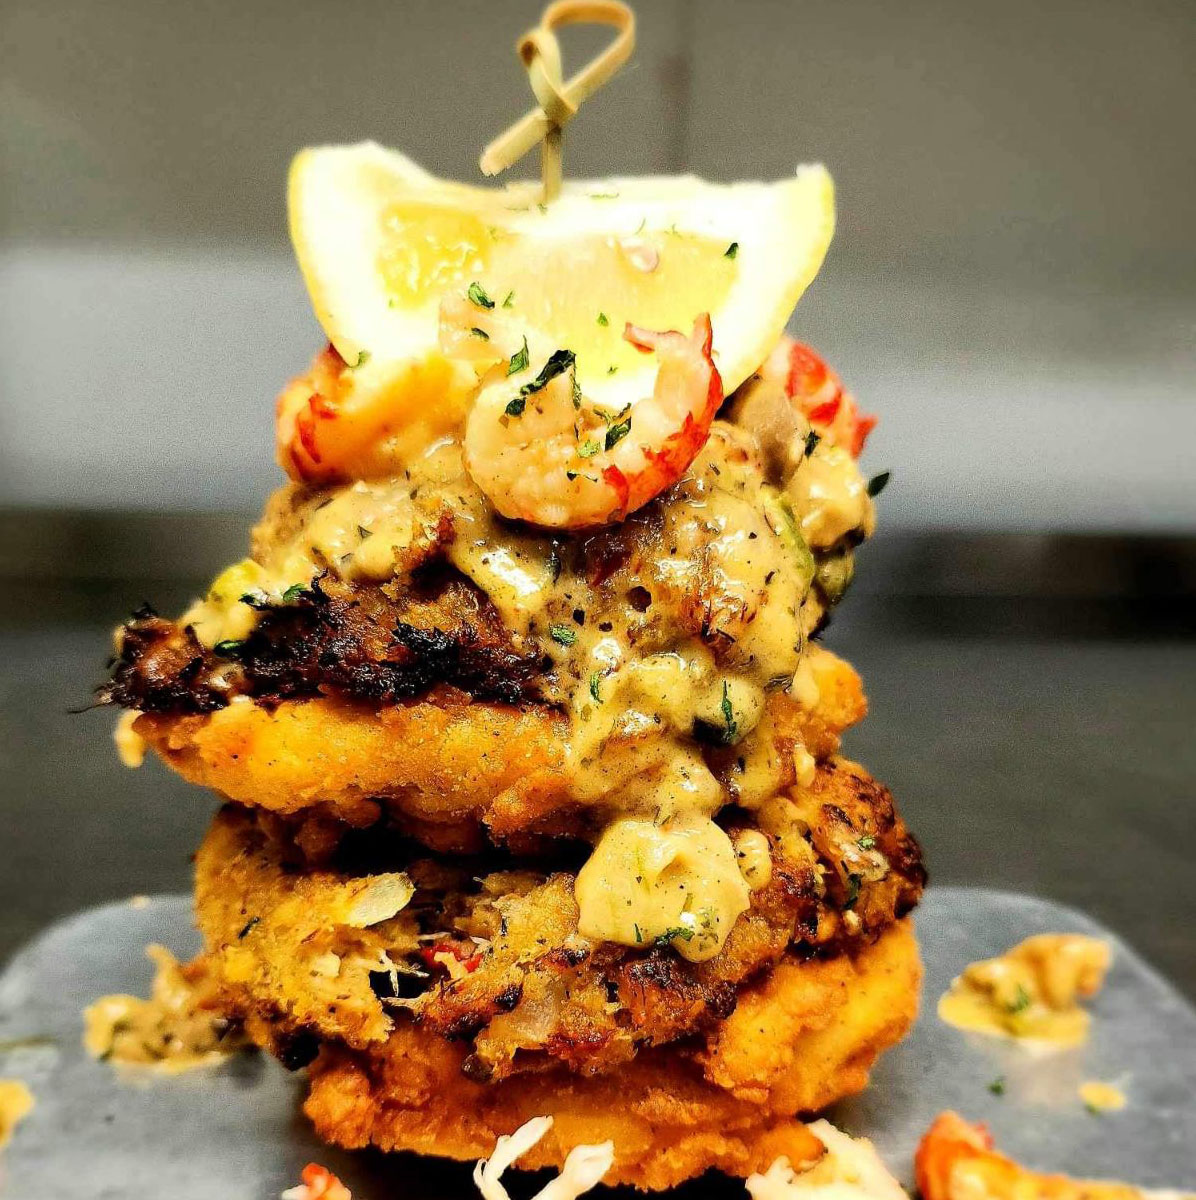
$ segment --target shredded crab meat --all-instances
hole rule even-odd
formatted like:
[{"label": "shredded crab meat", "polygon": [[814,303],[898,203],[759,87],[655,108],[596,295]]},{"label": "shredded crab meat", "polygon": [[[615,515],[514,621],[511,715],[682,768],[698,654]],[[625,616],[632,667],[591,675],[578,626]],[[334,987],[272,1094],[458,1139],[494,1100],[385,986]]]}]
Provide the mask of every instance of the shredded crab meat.
[{"label": "shredded crab meat", "polygon": [[[552,1116],[541,1116],[530,1120],[509,1135],[499,1136],[489,1160],[481,1160],[475,1165],[473,1180],[484,1200],[510,1200],[509,1194],[500,1179],[504,1172],[544,1138],[553,1125]],[[612,1165],[614,1157],[614,1142],[608,1141],[597,1145],[578,1145],[570,1151],[559,1174],[534,1195],[533,1200],[574,1200],[600,1182]]]},{"label": "shredded crab meat", "polygon": [[908,1200],[907,1194],[883,1163],[871,1141],[851,1137],[823,1119],[810,1124],[809,1128],[823,1144],[826,1152],[822,1159],[796,1171],[785,1157],[777,1159],[766,1172],[752,1175],[744,1183],[752,1200]]}]

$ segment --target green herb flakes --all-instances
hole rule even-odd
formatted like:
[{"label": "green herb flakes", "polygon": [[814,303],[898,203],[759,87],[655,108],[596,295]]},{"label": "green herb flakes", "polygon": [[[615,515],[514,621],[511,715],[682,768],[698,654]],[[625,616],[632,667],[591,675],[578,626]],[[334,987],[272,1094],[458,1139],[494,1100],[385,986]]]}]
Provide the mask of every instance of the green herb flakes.
[{"label": "green herb flakes", "polygon": [[485,341],[490,341],[490,335],[484,330],[478,327],[472,327],[470,331],[471,335]]},{"label": "green herb flakes", "polygon": [[489,296],[479,282],[473,280],[467,290],[467,297],[472,303],[481,308],[486,309],[494,309],[495,303]]},{"label": "green herb flakes", "polygon": [[505,309],[510,309],[513,305],[515,294],[514,290],[510,290],[503,300],[501,306]]},{"label": "green herb flakes", "polygon": [[508,362],[507,373],[508,377],[513,374],[526,369],[529,364],[529,353],[527,340],[525,335],[521,349],[511,356]]},{"label": "green herb flakes", "polygon": [[988,1085],[988,1091],[996,1096],[1001,1096],[1005,1095],[1006,1089],[1006,1083],[1004,1077],[1002,1076],[991,1081]]},{"label": "green herb flakes", "polygon": [[608,327],[610,322],[608,316],[603,312],[599,312],[597,318],[597,325],[604,327]]},{"label": "green herb flakes", "polygon": [[867,494],[871,497],[876,497],[883,491],[890,481],[891,475],[891,471],[884,471],[870,478],[867,485]]},{"label": "green herb flakes", "polygon": [[631,418],[629,415],[625,420],[609,426],[606,433],[605,448],[610,450],[629,433],[631,426]]},{"label": "green herb flakes", "polygon": [[862,876],[857,873],[849,873],[848,878],[848,890],[844,905],[844,910],[849,910],[855,907],[859,897],[862,883]]},{"label": "green herb flakes", "polygon": [[738,730],[732,703],[730,699],[728,681],[724,680],[722,685],[721,704],[721,711],[724,722],[724,729],[723,742],[728,745],[732,744],[738,739]]},{"label": "green herb flakes", "polygon": [[569,647],[575,644],[578,636],[576,630],[566,624],[558,623],[552,625],[549,630],[550,638],[562,646]]},{"label": "green herb flakes", "polygon": [[737,241],[733,241],[724,252],[724,257],[732,260],[736,259],[739,249],[739,244]]}]

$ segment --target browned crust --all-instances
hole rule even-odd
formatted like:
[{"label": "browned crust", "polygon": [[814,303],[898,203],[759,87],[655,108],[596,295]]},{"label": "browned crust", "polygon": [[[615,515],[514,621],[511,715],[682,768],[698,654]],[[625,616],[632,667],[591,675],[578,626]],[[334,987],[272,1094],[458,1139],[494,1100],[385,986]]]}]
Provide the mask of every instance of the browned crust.
[{"label": "browned crust", "polygon": [[551,1133],[522,1162],[529,1167],[560,1166],[572,1145],[613,1140],[616,1163],[605,1181],[654,1190],[674,1186],[713,1167],[739,1177],[765,1168],[781,1153],[797,1163],[818,1155],[818,1145],[794,1114],[819,1109],[864,1087],[875,1058],[904,1034],[916,1014],[921,970],[911,924],[904,920],[856,957],[789,965],[776,971],[696,1052],[667,1048],[645,1053],[612,1075],[584,1078],[557,1070],[494,1085],[475,1084],[461,1073],[464,1050],[413,1027],[396,1030],[384,1046],[365,1053],[327,1046],[310,1068],[311,1091],[304,1108],[322,1138],[353,1149],[368,1145],[465,1160],[488,1156],[498,1136],[543,1113],[555,1117]]},{"label": "browned crust", "polygon": [[[205,715],[142,714],[134,727],[167,764],[187,779],[238,803],[261,808],[284,817],[339,822],[362,828],[384,817],[439,852],[474,851],[489,837],[502,841],[527,833],[556,836],[586,833],[592,816],[572,803],[563,767],[567,726],[562,716],[543,706],[475,702],[452,688],[441,688],[419,701],[382,707],[327,697],[286,701],[269,709],[245,700]],[[786,745],[801,743],[820,761],[836,753],[842,733],[865,716],[867,706],[859,676],[850,665],[822,647],[810,647],[810,659],[821,697],[813,710],[802,709],[781,692],[770,698],[777,738]]]}]

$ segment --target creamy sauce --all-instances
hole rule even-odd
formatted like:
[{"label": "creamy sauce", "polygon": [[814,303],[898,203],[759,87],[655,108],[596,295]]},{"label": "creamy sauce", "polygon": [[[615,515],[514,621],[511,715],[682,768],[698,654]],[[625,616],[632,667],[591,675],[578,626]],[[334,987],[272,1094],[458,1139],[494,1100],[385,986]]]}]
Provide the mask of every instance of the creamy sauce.
[{"label": "creamy sauce", "polygon": [[583,936],[631,945],[671,944],[681,956],[696,963],[715,956],[738,916],[749,907],[751,887],[741,870],[736,848],[723,830],[709,820],[677,821],[661,827],[641,818],[615,820],[605,831],[576,879],[575,895],[580,911],[579,930]]},{"label": "creamy sauce", "polygon": [[[750,809],[769,804],[788,779],[810,784],[815,760],[800,744],[782,753],[766,708],[770,690],[788,690],[800,705],[818,703],[817,685],[803,661],[807,637],[824,612],[809,538],[831,541],[871,529],[871,504],[854,460],[825,444],[806,454],[803,423],[793,477],[768,486],[757,436],[718,420],[702,453],[676,487],[616,529],[568,537],[503,522],[468,475],[459,443],[446,439],[429,446],[398,476],[321,489],[286,488],[276,496],[254,535],[254,555],[224,572],[184,617],[205,647],[248,637],[264,604],[283,604],[325,570],[352,584],[389,584],[430,558],[442,558],[477,586],[495,607],[517,650],[546,660],[541,697],[568,716],[567,763],[574,794],[610,824],[578,882],[578,900],[587,934],[636,946],[683,928],[670,939],[682,955],[696,960],[716,953],[735,919],[748,906],[748,877],[767,878],[767,847],[738,852],[709,819],[730,801]],[[595,537],[608,539],[612,567],[598,578],[580,548]],[[733,765],[719,778],[708,763],[711,747],[735,746]],[[660,866],[650,883],[623,872],[637,855]]]},{"label": "creamy sauce", "polygon": [[217,1063],[243,1048],[246,1043],[237,1035],[229,1033],[227,1023],[216,1013],[203,1007],[200,987],[186,977],[180,964],[166,948],[151,944],[146,951],[156,968],[150,999],[122,994],[103,996],[84,1010],[84,1046],[93,1057],[119,1065],[149,1068],[172,1074]]},{"label": "creamy sauce", "polygon": [[32,1110],[35,1104],[34,1097],[24,1082],[16,1079],[0,1079],[0,1148],[4,1147],[10,1140],[17,1126]]},{"label": "creamy sauce", "polygon": [[1086,1081],[1077,1088],[1079,1097],[1086,1107],[1094,1112],[1103,1112],[1120,1111],[1127,1106],[1127,1098],[1122,1090],[1114,1084],[1100,1081]]},{"label": "creamy sauce", "polygon": [[1082,1044],[1087,1038],[1091,1018],[1077,1001],[1095,994],[1101,985],[1111,957],[1107,942],[1080,935],[1046,934],[1027,939],[1000,957],[970,964],[938,1002],[939,1017],[956,1028],[1019,1040],[1045,1043],[1061,1048]]}]

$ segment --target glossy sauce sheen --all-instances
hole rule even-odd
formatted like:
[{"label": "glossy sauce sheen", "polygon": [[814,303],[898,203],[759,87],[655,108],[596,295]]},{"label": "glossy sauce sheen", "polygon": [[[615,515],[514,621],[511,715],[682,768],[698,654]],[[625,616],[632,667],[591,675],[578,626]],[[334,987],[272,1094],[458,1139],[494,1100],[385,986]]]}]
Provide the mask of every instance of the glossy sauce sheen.
[{"label": "glossy sauce sheen", "polygon": [[[716,954],[753,888],[768,881],[758,845],[741,853],[710,818],[729,801],[751,809],[772,801],[786,778],[809,776],[812,761],[799,746],[794,762],[782,762],[765,709],[770,690],[787,690],[802,705],[818,702],[800,670],[806,638],[824,613],[807,536],[818,550],[843,536],[845,506],[866,533],[872,509],[853,459],[827,446],[800,461],[815,479],[808,488],[781,492],[766,484],[757,442],[745,429],[719,421],[699,457],[680,482],[617,530],[575,535],[571,540],[501,520],[464,470],[459,443],[447,440],[432,446],[399,477],[319,490],[292,487],[279,493],[255,535],[255,557],[227,569],[185,617],[204,644],[247,636],[258,614],[239,598],[249,593],[275,598],[326,570],[353,583],[386,582],[402,572],[405,553],[434,541],[444,513],[451,514],[452,536],[437,552],[490,598],[518,650],[535,652],[551,662],[542,685],[543,699],[569,715],[567,759],[574,794],[609,823],[576,884],[583,934],[635,945],[666,936],[683,956],[697,960]],[[623,538],[622,559],[607,579],[587,574],[575,542],[589,538]],[[705,757],[711,745],[736,747],[730,779],[715,777]]]}]

